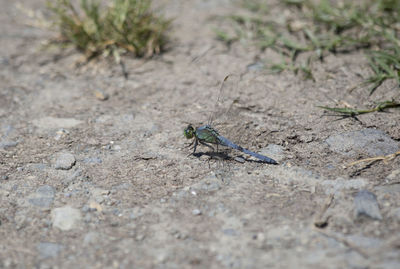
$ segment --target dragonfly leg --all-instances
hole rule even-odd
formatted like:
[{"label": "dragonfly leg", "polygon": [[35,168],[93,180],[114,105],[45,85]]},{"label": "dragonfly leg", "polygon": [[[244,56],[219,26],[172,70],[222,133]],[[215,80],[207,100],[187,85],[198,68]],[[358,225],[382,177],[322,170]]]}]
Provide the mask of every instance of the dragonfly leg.
[{"label": "dragonfly leg", "polygon": [[213,150],[211,151],[215,151],[215,149],[210,145],[204,142],[199,140],[199,143],[210,148],[211,149]]},{"label": "dragonfly leg", "polygon": [[194,143],[195,141],[194,140],[185,148],[190,148]]},{"label": "dragonfly leg", "polygon": [[192,143],[193,144],[194,142],[193,151],[193,155],[196,151],[198,143],[198,139],[196,137]]}]

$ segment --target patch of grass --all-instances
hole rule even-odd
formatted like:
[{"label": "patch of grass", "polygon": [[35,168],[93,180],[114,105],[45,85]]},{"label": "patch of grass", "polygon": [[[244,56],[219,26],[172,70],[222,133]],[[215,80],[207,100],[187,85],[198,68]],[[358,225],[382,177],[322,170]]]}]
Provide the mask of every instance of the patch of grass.
[{"label": "patch of grass", "polygon": [[369,62],[374,74],[367,79],[366,84],[371,84],[370,91],[370,95],[387,79],[396,79],[399,86],[400,84],[400,40],[395,37],[393,33],[389,33],[385,31],[384,33],[386,37],[389,41],[387,46],[383,49],[373,50],[369,51],[367,55]]},{"label": "patch of grass", "polygon": [[111,55],[119,62],[120,55],[126,53],[130,53],[138,57],[148,57],[160,52],[163,48],[167,41],[165,32],[169,27],[171,21],[156,15],[151,11],[151,0],[113,0],[111,6],[106,6],[102,5],[100,0],[80,0],[79,6],[75,6],[71,0],[56,0],[54,1],[48,1],[48,8],[52,14],[52,20],[59,31],[61,40],[65,42],[73,44],[76,48],[84,53],[87,59],[102,55],[106,56]]},{"label": "patch of grass", "polygon": [[[369,89],[371,94],[387,79],[396,79],[400,86],[400,0],[331,1],[327,0],[284,0],[281,9],[285,9],[291,13],[287,20],[280,20],[265,8],[258,12],[256,7],[266,1],[258,0],[253,0],[251,5],[246,1],[252,14],[245,16],[229,16],[230,21],[234,23],[235,33],[230,35],[221,31],[219,35],[230,41],[241,40],[249,40],[262,49],[270,48],[276,51],[285,59],[283,63],[274,63],[269,66],[273,71],[291,70],[295,72],[301,71],[308,78],[312,78],[311,66],[314,61],[321,60],[330,53],[343,53],[363,49],[369,60],[373,75],[366,79],[365,84],[371,85]],[[304,54],[306,59],[301,62],[297,59],[300,54]]]},{"label": "patch of grass", "polygon": [[290,62],[289,63],[284,62],[280,63],[270,64],[270,69],[272,72],[279,73],[285,70],[289,70],[295,72],[293,73],[298,74],[300,70],[301,71],[305,78],[314,80],[310,66],[308,61],[306,64],[298,64],[296,65]]}]

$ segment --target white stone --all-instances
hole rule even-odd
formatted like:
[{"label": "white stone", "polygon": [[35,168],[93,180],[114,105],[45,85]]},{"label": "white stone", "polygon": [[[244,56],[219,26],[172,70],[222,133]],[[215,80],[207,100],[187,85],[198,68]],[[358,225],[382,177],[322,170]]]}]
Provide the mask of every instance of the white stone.
[{"label": "white stone", "polygon": [[73,208],[69,206],[64,206],[66,207],[62,207],[53,209],[52,213],[52,217],[53,227],[57,227],[61,230],[66,231],[73,229],[77,227],[81,221],[82,217],[81,216],[80,210]]}]

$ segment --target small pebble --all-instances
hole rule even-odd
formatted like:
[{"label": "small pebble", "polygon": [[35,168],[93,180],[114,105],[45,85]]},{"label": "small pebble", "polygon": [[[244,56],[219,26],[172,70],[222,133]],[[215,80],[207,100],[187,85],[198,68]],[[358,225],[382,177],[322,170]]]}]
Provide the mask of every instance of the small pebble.
[{"label": "small pebble", "polygon": [[37,193],[41,195],[50,197],[54,197],[55,193],[55,191],[53,187],[48,185],[44,185],[40,187],[36,190]]},{"label": "small pebble", "polygon": [[37,247],[36,247],[39,253],[39,256],[44,259],[47,258],[52,258],[57,257],[59,253],[64,247],[62,245],[55,243],[45,242],[41,242],[37,244]]},{"label": "small pebble", "polygon": [[18,142],[16,141],[3,141],[1,142],[0,143],[0,148],[2,149],[6,149],[14,147],[18,145]]},{"label": "small pebble", "polygon": [[70,169],[75,165],[76,161],[75,156],[70,153],[59,153],[58,155],[57,153],[55,164],[55,169],[64,170],[68,170]]},{"label": "small pebble", "polygon": [[248,65],[246,66],[248,67],[246,67],[248,71],[260,71],[265,69],[265,64],[259,61],[252,63]]},{"label": "small pebble", "polygon": [[29,196],[28,202],[32,205],[42,208],[49,208],[53,202],[55,194],[55,191],[53,187],[48,185],[45,185],[38,188],[35,193]]},{"label": "small pebble", "polygon": [[86,158],[82,161],[85,163],[99,164],[102,163],[102,159],[98,157],[90,157]]},{"label": "small pebble", "polygon": [[91,201],[89,204],[89,210],[91,211],[95,211],[102,212],[103,210],[102,206],[98,203],[95,201]]},{"label": "small pebble", "polygon": [[98,241],[102,239],[102,237],[98,232],[90,231],[92,232],[88,232],[84,237],[83,242],[84,245],[90,245],[94,244]]},{"label": "small pebble", "polygon": [[79,210],[75,208],[73,208],[69,206],[64,206],[66,207],[62,207],[53,209],[52,214],[53,227],[57,227],[61,230],[66,231],[76,228],[79,224],[82,218]]},{"label": "small pebble", "polygon": [[285,154],[284,149],[282,146],[274,144],[269,144],[268,146],[262,149],[260,149],[258,153],[269,157],[273,159],[278,162],[279,162],[283,161],[286,157]]},{"label": "small pebble", "polygon": [[69,131],[65,129],[62,128],[57,131],[55,136],[54,137],[55,140],[59,140],[64,137],[68,135],[69,133]]},{"label": "small pebble", "polygon": [[231,229],[224,229],[223,232],[225,235],[234,236],[238,235],[237,234],[237,231],[233,229],[229,228]]},{"label": "small pebble", "polygon": [[234,160],[240,163],[245,163],[245,159],[242,157],[237,156],[237,157],[234,158]]},{"label": "small pebble", "polygon": [[362,190],[357,193],[357,194],[354,200],[355,214],[356,218],[357,217],[363,216],[361,215],[367,216],[373,219],[382,220],[382,216],[381,215],[376,197],[376,195],[366,190]]},{"label": "small pebble", "polygon": [[101,89],[96,89],[95,91],[94,89],[94,94],[97,99],[101,101],[104,101],[108,99],[109,97],[110,96]]},{"label": "small pebble", "polygon": [[194,209],[192,212],[193,215],[201,215],[202,212],[198,209]]}]

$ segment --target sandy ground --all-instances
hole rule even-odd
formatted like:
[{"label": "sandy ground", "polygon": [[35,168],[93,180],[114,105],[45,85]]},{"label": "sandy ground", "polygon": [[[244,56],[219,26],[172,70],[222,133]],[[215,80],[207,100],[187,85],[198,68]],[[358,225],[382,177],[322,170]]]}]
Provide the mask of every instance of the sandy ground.
[{"label": "sandy ground", "polygon": [[[271,59],[273,53],[238,43],[229,48],[215,39],[213,29],[224,23],[216,16],[236,12],[238,7],[227,1],[174,0],[161,2],[167,16],[175,18],[168,52],[149,60],[125,58],[128,79],[123,76],[119,66],[102,59],[77,67],[81,55],[73,49],[46,48],[41,45],[55,33],[32,26],[29,17],[18,9],[14,1],[1,0],[0,27],[0,268],[355,268],[400,268],[400,158],[384,162],[367,163],[346,167],[351,161],[397,152],[400,145],[399,110],[344,119],[326,114],[316,106],[346,102],[356,107],[365,107],[379,101],[399,98],[400,92],[393,81],[387,81],[370,97],[364,89],[348,90],[367,77],[370,71],[362,52],[327,56],[324,62],[313,65],[314,82],[288,72],[272,75],[258,66],[259,59]],[[267,165],[240,153],[229,153],[232,159],[223,161],[211,158],[207,147],[198,147],[199,155],[193,156],[182,133],[187,123],[204,124],[215,107],[221,81],[229,73],[242,75],[228,82],[223,94],[235,101],[229,127],[224,135],[252,150],[276,159],[279,165]],[[26,9],[44,10],[44,0],[20,1]],[[98,93],[108,96],[104,101]]]}]

